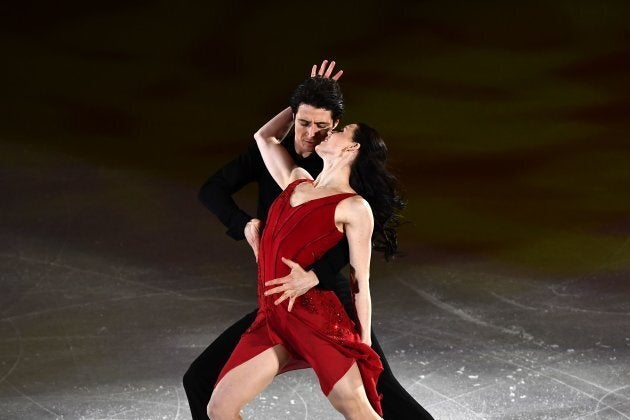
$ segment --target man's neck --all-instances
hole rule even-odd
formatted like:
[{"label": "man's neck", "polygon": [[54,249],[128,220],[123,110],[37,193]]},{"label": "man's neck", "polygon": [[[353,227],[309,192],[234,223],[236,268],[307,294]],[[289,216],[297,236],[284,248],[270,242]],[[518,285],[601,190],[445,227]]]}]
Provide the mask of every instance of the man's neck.
[{"label": "man's neck", "polygon": [[301,149],[294,141],[293,145],[296,155],[297,155],[304,159],[305,158],[307,158],[315,152],[313,151],[307,151],[301,150]]}]

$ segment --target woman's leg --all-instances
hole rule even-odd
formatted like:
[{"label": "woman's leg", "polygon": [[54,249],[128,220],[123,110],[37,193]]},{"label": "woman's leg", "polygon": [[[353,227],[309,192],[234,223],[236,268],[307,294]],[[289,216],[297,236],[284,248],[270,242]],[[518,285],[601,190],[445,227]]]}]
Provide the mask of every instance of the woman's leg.
[{"label": "woman's leg", "polygon": [[208,416],[213,420],[227,420],[240,419],[240,411],[244,406],[269,385],[280,370],[289,360],[289,354],[283,346],[277,345],[264,351],[227,372],[216,386],[208,404]]},{"label": "woman's leg", "polygon": [[373,409],[367,397],[363,384],[360,372],[355,362],[342,378],[336,382],[328,396],[329,400],[335,409],[341,413],[348,420],[380,419],[379,415]]},{"label": "woman's leg", "polygon": [[257,309],[238,321],[228,328],[207,347],[191,365],[185,374],[183,380],[184,387],[188,400],[193,420],[208,420],[207,412],[207,408],[214,386],[221,371],[246,330],[251,326],[257,314]]}]

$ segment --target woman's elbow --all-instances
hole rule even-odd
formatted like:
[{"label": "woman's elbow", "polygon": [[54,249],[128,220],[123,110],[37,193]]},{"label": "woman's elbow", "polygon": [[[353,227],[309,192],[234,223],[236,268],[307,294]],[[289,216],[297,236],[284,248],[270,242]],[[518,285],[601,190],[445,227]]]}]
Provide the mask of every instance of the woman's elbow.
[{"label": "woman's elbow", "polygon": [[254,133],[254,138],[257,144],[262,144],[266,142],[266,137],[262,129],[260,129]]}]

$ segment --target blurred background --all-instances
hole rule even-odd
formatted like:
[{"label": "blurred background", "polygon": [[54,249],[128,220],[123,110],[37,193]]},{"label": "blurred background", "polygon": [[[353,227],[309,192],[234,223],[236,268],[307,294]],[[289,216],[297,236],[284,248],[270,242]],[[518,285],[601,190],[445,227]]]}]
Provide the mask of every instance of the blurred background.
[{"label": "blurred background", "polygon": [[[58,347],[60,358],[71,357],[79,378],[72,383],[104,384],[93,364],[83,370],[80,358],[112,353],[98,337],[114,329],[95,320],[104,313],[126,326],[131,346],[141,345],[133,337],[148,330],[165,339],[180,331],[189,343],[168,374],[181,372],[215,335],[253,306],[255,289],[247,279],[256,273],[249,250],[223,234],[225,229],[195,198],[205,178],[248,146],[256,129],[287,104],[292,90],[323,59],[335,59],[344,73],[341,82],[347,110],[342,123],[364,121],[377,128],[388,143],[391,166],[405,186],[408,205],[400,234],[403,256],[392,266],[375,261],[374,287],[388,293],[387,276],[399,269],[412,279],[429,269],[431,290],[461,301],[481,299],[499,278],[510,279],[499,286],[506,296],[543,287],[572,284],[595,293],[581,296],[581,304],[628,310],[630,260],[630,3],[620,1],[490,2],[367,2],[329,5],[304,3],[128,1],[99,1],[12,2],[1,5],[0,184],[0,247],[2,334],[2,390],[9,412],[19,413],[20,394],[33,395],[9,380],[17,376],[27,387],[51,385],[65,374],[43,361],[47,369],[25,367],[22,357],[37,359],[38,349]],[[142,294],[183,299],[206,307],[219,285],[229,291],[220,298],[237,307],[213,312],[213,324],[197,318],[199,309],[178,302],[110,307]],[[247,188],[237,196],[245,209],[255,210],[255,188]],[[38,404],[59,415],[52,405]]]},{"label": "blurred background", "polygon": [[[630,268],[630,218],[629,171],[630,51],[627,21],[630,7],[626,2],[600,1],[517,2],[431,2],[339,4],[318,9],[294,3],[196,3],[181,5],[163,1],[26,3],[3,5],[2,39],[4,84],[2,98],[2,223],[9,231],[28,224],[33,234],[60,235],[68,206],[84,208],[83,217],[74,217],[72,229],[84,231],[88,237],[75,238],[77,246],[98,235],[106,252],[118,252],[89,220],[99,211],[114,219],[105,236],[132,226],[149,237],[161,226],[181,223],[163,212],[191,207],[196,189],[215,169],[248,146],[253,132],[286,103],[292,90],[323,58],[334,59],[345,72],[341,82],[348,105],[344,122],[365,121],[379,129],[391,148],[391,164],[407,188],[409,225],[402,233],[406,245],[422,248],[420,255],[447,254],[489,258],[519,269],[571,273],[602,269],[623,270]],[[168,197],[156,198],[142,224],[135,217],[148,201],[123,191],[128,183],[112,182],[108,208],[89,209],[80,189],[93,190],[96,179],[62,164],[64,158],[93,169],[126,171],[190,189],[190,203],[168,203]],[[59,195],[59,186],[78,180],[75,191]],[[204,229],[206,222],[196,219],[194,230]],[[47,220],[36,219],[43,206]]]}]

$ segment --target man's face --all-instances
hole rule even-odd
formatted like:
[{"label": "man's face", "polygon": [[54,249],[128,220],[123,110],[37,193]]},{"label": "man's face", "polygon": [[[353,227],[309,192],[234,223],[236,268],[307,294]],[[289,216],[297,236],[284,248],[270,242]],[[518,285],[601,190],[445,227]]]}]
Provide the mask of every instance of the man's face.
[{"label": "man's face", "polygon": [[297,153],[304,157],[308,156],[322,140],[326,138],[328,131],[335,127],[339,121],[333,121],[331,111],[326,109],[316,108],[310,105],[305,104],[301,104],[298,108],[295,118],[295,148]]}]

